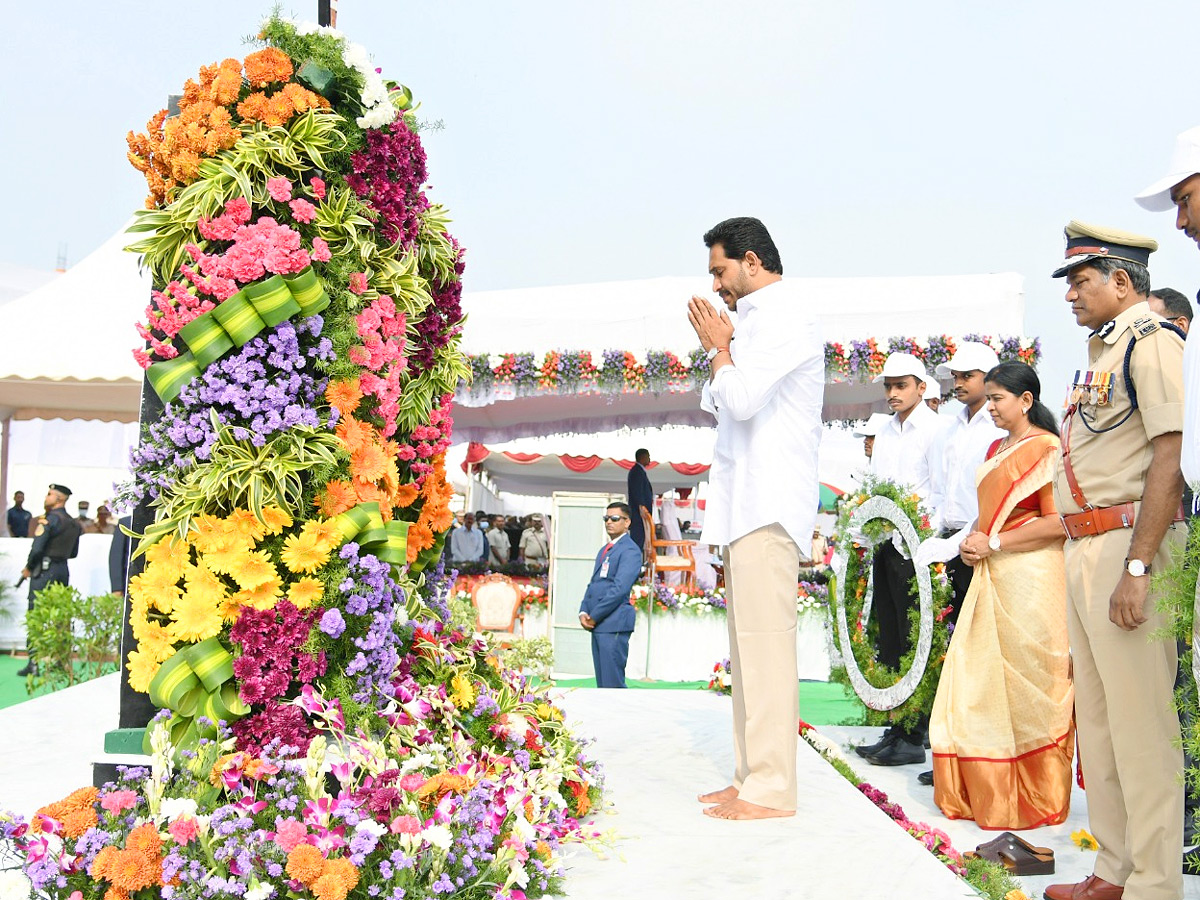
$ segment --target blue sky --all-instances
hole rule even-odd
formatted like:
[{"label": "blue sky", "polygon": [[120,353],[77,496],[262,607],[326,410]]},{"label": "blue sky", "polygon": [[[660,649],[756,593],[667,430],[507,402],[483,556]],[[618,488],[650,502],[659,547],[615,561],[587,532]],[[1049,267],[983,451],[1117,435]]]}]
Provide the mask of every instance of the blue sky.
[{"label": "blue sky", "polygon": [[[468,249],[467,287],[478,290],[696,273],[706,268],[702,231],[727,215],[757,214],[775,234],[788,274],[824,276],[913,275],[1016,271],[1025,276],[1027,333],[1041,335],[1050,357],[1042,370],[1048,399],[1056,406],[1067,374],[1081,364],[1082,339],[1049,272],[1062,254],[1062,227],[1073,217],[1156,236],[1164,248],[1151,259],[1154,281],[1194,296],[1200,281],[1197,247],[1173,231],[1171,216],[1144,213],[1130,197],[1163,172],[1175,133],[1200,122],[1194,95],[1196,50],[1188,44],[1184,4],[1092,2],[766,2],[523,2],[341,0],[338,26],[369,49],[386,75],[412,87],[423,116],[445,126],[425,136],[433,196],[451,207],[456,233]],[[0,52],[4,121],[0,151],[6,183],[0,259],[34,267],[53,268],[61,244],[74,263],[118,229],[144,198],[143,182],[124,159],[126,131],[137,129],[203,64],[249,51],[241,41],[270,9],[243,2],[63,2],[10,4]],[[315,19],[316,1],[284,5],[284,11]]]}]

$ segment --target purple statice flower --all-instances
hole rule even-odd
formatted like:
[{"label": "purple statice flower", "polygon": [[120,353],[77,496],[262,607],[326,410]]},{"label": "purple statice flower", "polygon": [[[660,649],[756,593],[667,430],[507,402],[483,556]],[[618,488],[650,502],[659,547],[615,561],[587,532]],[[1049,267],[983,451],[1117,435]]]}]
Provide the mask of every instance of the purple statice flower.
[{"label": "purple statice flower", "polygon": [[211,416],[232,429],[234,437],[262,447],[272,435],[298,425],[319,426],[318,407],[322,406],[326,380],[315,371],[317,363],[335,358],[330,340],[319,336],[324,322],[319,315],[293,322],[286,322],[253,338],[238,351],[210,365],[201,376],[186,384],[176,399],[165,406],[160,420],[148,426],[130,458],[133,480],[122,489],[122,504],[131,506],[145,499],[154,499],[177,482],[195,463],[208,460],[217,437]]},{"label": "purple statice flower", "polygon": [[322,615],[319,625],[321,631],[335,639],[339,638],[346,629],[346,623],[340,611],[336,608],[330,608]]}]

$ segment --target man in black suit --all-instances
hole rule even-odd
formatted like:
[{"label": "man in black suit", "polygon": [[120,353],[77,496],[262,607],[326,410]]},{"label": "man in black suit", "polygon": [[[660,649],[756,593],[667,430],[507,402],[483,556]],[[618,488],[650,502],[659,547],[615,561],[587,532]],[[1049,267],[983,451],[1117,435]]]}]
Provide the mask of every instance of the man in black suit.
[{"label": "man in black suit", "polygon": [[643,506],[652,516],[654,507],[654,492],[646,470],[650,462],[649,450],[643,448],[636,451],[634,465],[630,468],[627,478],[627,492],[628,504],[631,509],[630,537],[639,549],[645,549],[646,537],[641,512]]}]

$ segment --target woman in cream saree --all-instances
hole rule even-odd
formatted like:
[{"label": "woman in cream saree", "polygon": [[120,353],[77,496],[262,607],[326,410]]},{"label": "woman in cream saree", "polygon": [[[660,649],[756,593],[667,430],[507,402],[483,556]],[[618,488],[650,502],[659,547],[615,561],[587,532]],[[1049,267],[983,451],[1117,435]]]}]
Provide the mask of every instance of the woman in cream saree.
[{"label": "woman in cream saree", "polygon": [[949,818],[972,818],[985,829],[1026,829],[1065,821],[1069,808],[1074,740],[1061,528],[1054,507],[1051,482],[1060,448],[1052,416],[1037,400],[1040,387],[1031,369],[1019,363],[1004,363],[987,374],[989,412],[1010,437],[994,444],[977,474],[980,513],[976,528],[960,545],[963,561],[974,565],[974,572],[944,664],[931,717],[935,802]]}]

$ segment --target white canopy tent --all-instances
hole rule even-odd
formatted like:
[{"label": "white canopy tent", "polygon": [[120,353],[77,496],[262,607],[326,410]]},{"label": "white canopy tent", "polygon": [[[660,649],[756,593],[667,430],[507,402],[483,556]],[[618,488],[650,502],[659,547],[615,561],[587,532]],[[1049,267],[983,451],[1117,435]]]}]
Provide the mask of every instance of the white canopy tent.
[{"label": "white canopy tent", "polygon": [[[131,423],[138,420],[142,374],[130,352],[137,340],[132,326],[142,316],[150,295],[150,278],[139,271],[137,257],[122,250],[131,239],[123,229],[75,266],[0,307],[0,332],[9,337],[0,364],[0,512],[8,499],[9,457],[12,422],[25,420],[99,420],[104,422]],[[111,483],[121,472],[111,464],[125,455],[124,448],[113,450],[112,439],[123,431],[66,422],[51,421],[37,431],[36,439],[21,441],[17,444],[40,448],[35,458],[21,459],[23,483],[16,486],[32,493],[30,504],[40,500],[47,467],[52,466],[47,442],[58,450],[71,449],[78,472],[53,468],[58,480],[69,484],[67,475],[88,486],[93,502],[112,494]],[[125,436],[135,435],[135,429],[125,429]]]},{"label": "white canopy tent", "polygon": [[[462,345],[467,353],[531,352],[538,359],[551,350],[589,350],[597,363],[605,350],[626,350],[643,357],[648,350],[669,350],[684,358],[698,344],[686,316],[686,302],[693,293],[711,298],[711,280],[706,277],[667,277],[648,280],[464,293],[462,304],[468,318]],[[1022,335],[1024,306],[1021,276],[1013,273],[981,275],[878,278],[797,278],[804,297],[817,311],[825,340],[844,343],[874,337],[882,342],[893,336],[963,335],[967,333]],[[667,424],[708,425],[712,418],[700,410],[697,392],[543,394],[517,397],[513,390],[499,386],[487,392],[460,391],[455,403],[455,440],[489,443],[547,434],[584,433]],[[863,417],[882,404],[882,390],[874,385],[850,382],[826,385],[825,419]]]}]

